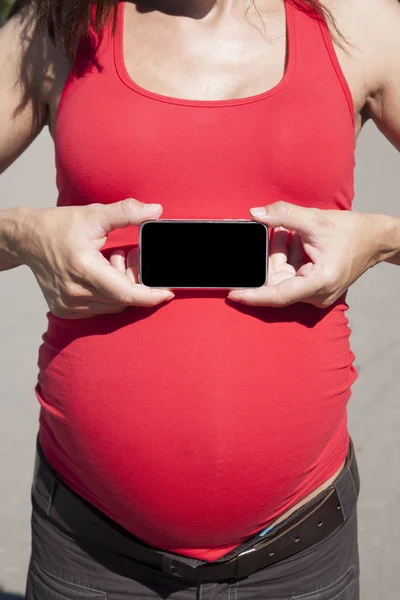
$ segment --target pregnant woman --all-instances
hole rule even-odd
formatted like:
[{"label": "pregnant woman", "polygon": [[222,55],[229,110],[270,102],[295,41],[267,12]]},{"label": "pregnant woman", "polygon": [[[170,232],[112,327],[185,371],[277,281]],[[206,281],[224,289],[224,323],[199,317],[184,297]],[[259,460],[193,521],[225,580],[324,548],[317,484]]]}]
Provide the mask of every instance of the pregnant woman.
[{"label": "pregnant woman", "polygon": [[[32,494],[32,551],[27,583],[26,600],[165,598],[196,600],[278,599],[353,600],[360,598],[356,508],[359,489],[357,466],[347,427],[346,408],[357,376],[349,343],[346,291],[366,270],[383,261],[400,264],[400,220],[380,213],[366,214],[352,212],[355,139],[369,118],[400,150],[400,5],[394,0],[342,0],[321,4],[311,0],[145,0],[141,1],[21,0],[15,4],[0,34],[0,169],[5,170],[47,125],[54,140],[59,195],[54,209],[23,207],[0,211],[0,270],[29,265],[49,305],[48,324],[39,352],[36,394],[41,406]],[[171,219],[254,219],[270,227],[269,283],[254,290],[155,290],[138,283],[138,226],[147,219]]]}]

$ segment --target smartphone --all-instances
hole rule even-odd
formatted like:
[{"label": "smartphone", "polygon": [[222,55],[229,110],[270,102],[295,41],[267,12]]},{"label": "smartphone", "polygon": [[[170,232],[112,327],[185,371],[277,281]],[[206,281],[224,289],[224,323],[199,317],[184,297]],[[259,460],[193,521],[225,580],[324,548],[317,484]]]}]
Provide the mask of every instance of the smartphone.
[{"label": "smartphone", "polygon": [[261,223],[245,219],[203,220],[180,220],[156,219],[142,222],[139,229],[139,282],[149,287],[183,289],[240,289],[260,287],[267,282],[268,248],[268,227]]}]

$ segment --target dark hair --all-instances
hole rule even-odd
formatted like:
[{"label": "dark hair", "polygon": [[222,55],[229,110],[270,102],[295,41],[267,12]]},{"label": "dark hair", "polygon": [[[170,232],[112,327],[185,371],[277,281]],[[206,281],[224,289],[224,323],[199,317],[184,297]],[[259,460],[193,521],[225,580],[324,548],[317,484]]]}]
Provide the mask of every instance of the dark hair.
[{"label": "dark hair", "polygon": [[[15,0],[8,14],[9,19],[29,3],[32,7],[36,25],[46,31],[54,44],[61,44],[70,62],[73,60],[78,43],[88,32],[91,20],[91,12],[92,0]],[[344,40],[338,29],[334,18],[328,9],[323,6],[319,0],[289,0],[295,4],[315,18],[325,18],[339,37]],[[117,0],[97,0],[96,18],[94,24],[95,30],[98,31],[111,16],[115,25]]]}]

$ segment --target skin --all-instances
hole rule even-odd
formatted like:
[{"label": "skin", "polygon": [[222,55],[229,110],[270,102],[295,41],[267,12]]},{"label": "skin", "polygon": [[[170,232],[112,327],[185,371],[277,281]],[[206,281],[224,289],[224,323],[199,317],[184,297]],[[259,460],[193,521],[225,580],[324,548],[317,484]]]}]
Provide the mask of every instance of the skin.
[{"label": "skin", "polygon": [[[258,94],[276,85],[283,75],[285,50],[285,20],[282,0],[256,0],[257,11],[245,0],[146,0],[125,6],[124,52],[128,72],[137,84],[159,94],[202,100],[236,98]],[[79,318],[121,311],[132,305],[156,305],[174,296],[169,291],[150,289],[137,283],[137,257],[134,252],[127,257],[117,250],[108,263],[99,252],[110,230],[161,216],[163,207],[146,208],[137,199],[128,199],[108,206],[68,207],[48,209],[29,209],[22,207],[0,211],[0,271],[26,263],[32,270],[53,313],[64,318]],[[302,208],[278,199],[276,203],[261,208],[266,212],[248,217],[268,225],[272,231],[268,285],[252,290],[234,290],[227,295],[231,300],[251,305],[284,306],[300,301],[327,308],[368,269],[383,261],[400,264],[400,220],[388,215]],[[338,59],[351,91],[355,110],[355,139],[367,120],[372,119],[385,137],[400,151],[400,4],[395,0],[370,0],[366,11],[365,0],[327,0],[324,5],[330,9],[351,47],[335,42]],[[0,172],[6,169],[27,147],[46,124],[54,137],[58,104],[69,67],[61,50],[54,47],[44,36],[30,40],[29,31],[21,35],[28,18],[23,15],[10,21],[0,33],[0,131]],[[24,57],[33,64],[31,80],[24,90],[19,82]],[[276,521],[280,521],[329,485],[340,471],[342,466],[329,480]],[[27,98],[23,109],[15,113],[24,92]],[[303,264],[303,247],[310,260]],[[214,66],[210,71],[210,47]]]}]

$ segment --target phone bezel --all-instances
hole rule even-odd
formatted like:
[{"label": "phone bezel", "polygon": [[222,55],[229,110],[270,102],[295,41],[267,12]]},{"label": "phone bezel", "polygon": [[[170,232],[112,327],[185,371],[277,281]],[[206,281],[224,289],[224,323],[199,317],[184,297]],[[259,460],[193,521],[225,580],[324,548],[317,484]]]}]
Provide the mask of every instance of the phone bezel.
[{"label": "phone bezel", "polygon": [[[138,275],[139,283],[142,284],[141,276],[142,268],[142,254],[141,250],[142,240],[142,231],[145,224],[158,222],[156,223],[206,223],[225,224],[242,222],[243,224],[256,223],[265,227],[266,233],[266,260],[265,279],[263,284],[255,287],[262,287],[267,284],[268,276],[268,265],[269,243],[269,237],[268,226],[263,223],[246,219],[174,219],[151,219],[142,222],[139,227],[138,257],[139,263],[139,270]],[[254,286],[244,287],[171,287],[161,286],[153,289],[182,290],[217,290],[254,289]],[[152,288],[155,286],[147,286]]]}]

